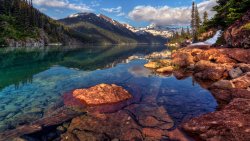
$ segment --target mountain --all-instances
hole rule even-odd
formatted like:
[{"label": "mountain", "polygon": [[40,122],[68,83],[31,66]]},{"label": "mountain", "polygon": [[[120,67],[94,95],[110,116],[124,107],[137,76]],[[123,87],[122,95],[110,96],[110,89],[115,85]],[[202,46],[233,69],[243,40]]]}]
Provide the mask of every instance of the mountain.
[{"label": "mountain", "polygon": [[106,16],[101,14],[97,15],[93,13],[78,13],[69,16],[66,18],[58,20],[58,21],[62,23],[70,29],[74,30],[92,39],[97,40],[98,43],[102,43],[106,44],[113,43],[164,43],[168,40],[167,39],[159,36],[155,36],[151,34],[147,34],[139,35],[133,32],[117,21],[110,18]]},{"label": "mountain", "polygon": [[137,34],[138,35],[140,35],[151,34],[155,36],[159,36],[164,38],[168,38],[172,37],[174,30],[169,28],[159,28],[158,26],[154,26],[150,25],[144,28],[136,28],[128,24],[124,24],[123,26],[124,26],[131,31]]},{"label": "mountain", "polygon": [[133,43],[165,43],[168,39],[148,34],[140,35],[136,34],[128,29],[122,24],[104,15],[98,15],[91,13],[81,13],[70,15],[69,17],[57,21],[49,17],[33,7],[32,0],[0,0],[0,46],[11,46],[15,47],[26,46],[43,46],[53,44],[61,44],[65,45],[76,44],[110,44]]},{"label": "mountain", "polygon": [[42,13],[40,11],[33,7],[31,0],[0,0],[0,46],[6,45],[9,46],[16,46],[14,47],[23,46],[43,46],[47,44],[54,43],[71,44],[88,42],[90,38],[72,30],[60,23],[54,20]]}]

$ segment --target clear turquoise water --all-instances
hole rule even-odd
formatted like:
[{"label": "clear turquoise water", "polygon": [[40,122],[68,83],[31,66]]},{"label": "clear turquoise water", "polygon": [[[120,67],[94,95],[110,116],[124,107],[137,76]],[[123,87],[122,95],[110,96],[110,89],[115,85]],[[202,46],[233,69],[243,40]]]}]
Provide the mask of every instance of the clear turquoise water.
[{"label": "clear turquoise water", "polygon": [[77,88],[86,88],[101,83],[112,83],[123,86],[133,85],[139,88],[142,95],[148,95],[154,93],[159,105],[163,105],[178,125],[184,119],[216,110],[217,103],[211,94],[206,90],[202,88],[196,83],[195,86],[191,77],[182,80],[178,80],[173,76],[160,76],[156,75],[150,70],[144,68],[143,65],[148,61],[144,60],[136,60],[130,61],[126,58],[135,54],[148,54],[154,51],[159,51],[167,48],[160,46],[112,46],[110,47],[98,47],[78,48],[58,47],[54,48],[12,49],[0,49],[0,56],[0,131],[12,129],[19,125],[27,124],[50,114],[49,111],[55,107],[59,107],[63,106],[63,101],[62,96],[66,93]]}]

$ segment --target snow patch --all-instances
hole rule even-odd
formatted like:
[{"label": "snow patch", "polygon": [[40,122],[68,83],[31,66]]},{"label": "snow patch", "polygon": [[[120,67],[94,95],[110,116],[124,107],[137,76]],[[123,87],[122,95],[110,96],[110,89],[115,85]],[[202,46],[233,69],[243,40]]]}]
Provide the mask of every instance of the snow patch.
[{"label": "snow patch", "polygon": [[191,46],[200,45],[212,45],[216,43],[219,37],[221,37],[222,33],[222,31],[220,30],[218,31],[217,31],[215,35],[211,38],[203,42],[199,42],[197,43],[191,44]]},{"label": "snow patch", "polygon": [[68,16],[70,17],[68,18],[72,18],[77,17],[80,15],[78,14],[73,14]]}]

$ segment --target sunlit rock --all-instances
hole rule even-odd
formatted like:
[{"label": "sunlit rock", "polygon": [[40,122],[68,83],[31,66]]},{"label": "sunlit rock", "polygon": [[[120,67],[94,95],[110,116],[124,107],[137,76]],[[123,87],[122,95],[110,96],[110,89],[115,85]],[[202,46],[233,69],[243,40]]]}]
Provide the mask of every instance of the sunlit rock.
[{"label": "sunlit rock", "polygon": [[156,69],[160,67],[160,63],[156,62],[150,62],[146,64],[145,63],[144,67],[154,69]]},{"label": "sunlit rock", "polygon": [[211,87],[209,88],[213,88],[226,89],[230,89],[235,88],[234,84],[230,81],[228,80],[220,80],[220,81],[213,83]]},{"label": "sunlit rock", "polygon": [[237,88],[248,89],[246,88],[250,87],[250,72],[249,72],[244,75],[233,80],[232,81],[232,82],[235,86]]},{"label": "sunlit rock", "polygon": [[163,67],[156,70],[156,72],[163,73],[168,72],[172,72],[174,70],[172,66],[166,66],[168,67]]},{"label": "sunlit rock", "polygon": [[121,87],[114,84],[108,85],[110,84],[100,84],[98,85],[97,85],[87,89],[77,89],[73,91],[73,97],[83,102],[88,105],[95,105],[108,104],[120,102],[128,99],[132,98],[132,95],[126,90]]}]

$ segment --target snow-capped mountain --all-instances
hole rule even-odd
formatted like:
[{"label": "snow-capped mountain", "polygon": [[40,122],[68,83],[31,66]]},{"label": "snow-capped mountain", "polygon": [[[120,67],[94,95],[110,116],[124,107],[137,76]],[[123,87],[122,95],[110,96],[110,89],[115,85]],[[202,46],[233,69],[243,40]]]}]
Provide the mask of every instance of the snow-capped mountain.
[{"label": "snow-capped mountain", "polygon": [[167,39],[159,36],[155,36],[152,34],[148,32],[144,34],[138,34],[138,33],[131,30],[130,29],[130,28],[119,22],[102,14],[97,15],[93,13],[76,13],[78,14],[73,14],[67,17],[68,18],[61,19],[58,21],[68,26],[74,30],[78,31],[78,33],[83,35],[87,37],[94,37],[101,41],[114,43],[125,42],[134,43],[132,42],[147,43],[163,43],[167,41]]},{"label": "snow-capped mountain", "polygon": [[149,33],[155,36],[160,36],[165,38],[169,38],[173,35],[173,31],[171,29],[165,28],[167,29],[160,28],[160,27],[153,24],[154,25],[150,25],[144,28],[136,28],[128,24],[123,24],[124,26],[125,27],[131,31],[139,35],[147,34]]}]

